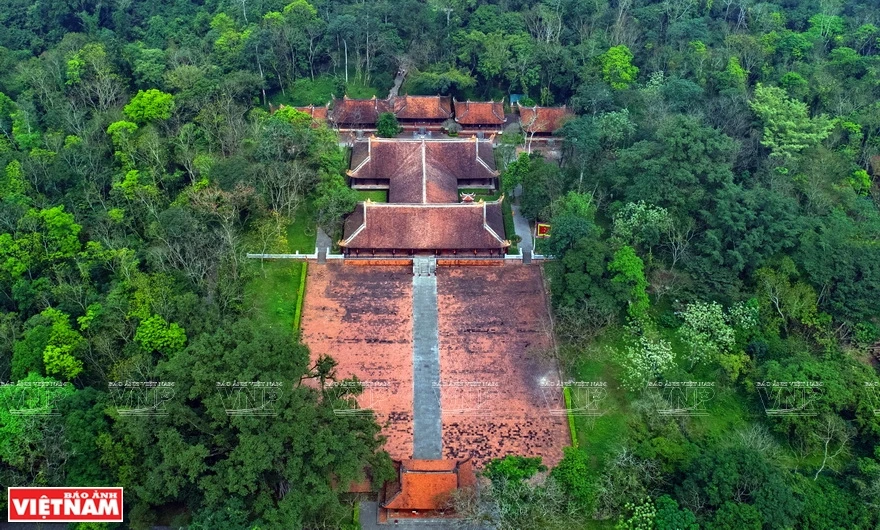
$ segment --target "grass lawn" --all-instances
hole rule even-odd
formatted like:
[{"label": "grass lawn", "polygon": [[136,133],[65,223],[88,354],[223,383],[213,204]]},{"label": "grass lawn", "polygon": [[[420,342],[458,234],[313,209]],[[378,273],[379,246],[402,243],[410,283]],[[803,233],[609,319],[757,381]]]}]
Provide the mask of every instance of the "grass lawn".
[{"label": "grass lawn", "polygon": [[[323,105],[330,101],[331,95],[342,96],[337,88],[337,79],[331,76],[319,76],[313,81],[309,78],[302,78],[293,83],[293,87],[286,87],[284,95],[279,91],[269,96],[269,101],[275,105],[282,104],[294,106]],[[347,94],[350,98],[361,99],[370,98],[378,95],[378,89],[351,82],[347,86]]]},{"label": "grass lawn", "polygon": [[[597,417],[576,416],[575,421],[577,429],[579,448],[589,454],[591,466],[595,469],[602,469],[621,447],[621,443],[629,438],[630,424],[643,420],[630,404],[641,396],[629,391],[619,385],[620,377],[619,369],[612,357],[614,351],[621,351],[625,346],[625,331],[618,329],[610,329],[579,355],[580,359],[575,364],[570,378],[575,381],[594,382],[606,382],[608,395],[598,403],[598,408],[603,414]],[[710,441],[714,443],[731,437],[740,429],[746,427],[754,421],[753,416],[760,413],[747,396],[728,385],[716,381],[718,371],[711,369],[685,370],[680,368],[666,375],[673,381],[696,381],[715,382],[714,391],[705,404],[706,415],[681,419],[687,426],[687,436],[692,442]],[[671,329],[660,326],[660,333],[670,342],[677,353],[684,347],[679,340],[673,340]],[[573,408],[583,407],[588,394],[572,388]]]},{"label": "grass lawn", "polygon": [[[511,202],[506,200],[502,202],[503,219],[505,230],[505,238],[509,240],[516,235],[512,211]],[[515,255],[519,253],[519,249],[517,244],[511,244],[507,253]]]},{"label": "grass lawn", "polygon": [[[615,454],[620,447],[621,442],[627,439],[629,427],[627,421],[629,413],[629,401],[626,390],[618,386],[619,376],[617,366],[607,358],[609,349],[621,347],[623,336],[617,331],[606,334],[590,347],[583,359],[575,366],[572,379],[585,382],[606,382],[607,396],[597,404],[602,415],[597,417],[575,416],[579,448],[590,456],[591,466],[595,469],[602,469]],[[572,389],[573,408],[585,407],[584,399],[589,395]]]},{"label": "grass lawn", "polygon": [[245,292],[246,302],[255,308],[256,316],[273,326],[291,328],[293,325],[301,274],[304,269],[304,262],[296,260],[281,260],[267,261],[253,260],[256,271],[254,278],[248,283]]},{"label": "grass lawn", "polygon": [[534,247],[535,245],[534,253],[541,255],[546,255],[546,248],[547,242],[546,244],[547,238],[534,238]]},{"label": "grass lawn", "polygon": [[288,249],[291,254],[297,252],[309,254],[315,252],[317,233],[314,206],[310,200],[306,200],[297,210],[295,216],[294,221],[288,225],[287,232]]},{"label": "grass lawn", "polygon": [[359,201],[365,201],[369,199],[373,202],[386,203],[388,194],[387,190],[357,190]]}]

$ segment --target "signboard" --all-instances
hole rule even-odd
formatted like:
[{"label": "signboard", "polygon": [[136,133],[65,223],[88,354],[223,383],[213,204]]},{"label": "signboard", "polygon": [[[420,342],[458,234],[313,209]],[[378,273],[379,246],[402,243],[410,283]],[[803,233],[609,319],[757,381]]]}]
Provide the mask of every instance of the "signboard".
[{"label": "signboard", "polygon": [[123,522],[123,488],[119,487],[8,487],[8,522]]},{"label": "signboard", "polygon": [[536,228],[536,233],[535,238],[550,238],[550,224],[546,223],[537,223]]}]

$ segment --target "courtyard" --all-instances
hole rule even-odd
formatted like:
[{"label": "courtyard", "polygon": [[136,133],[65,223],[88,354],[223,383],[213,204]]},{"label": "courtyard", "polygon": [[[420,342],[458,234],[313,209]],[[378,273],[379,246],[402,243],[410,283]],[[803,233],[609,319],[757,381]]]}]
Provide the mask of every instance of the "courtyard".
[{"label": "courtyard", "polygon": [[545,385],[560,378],[551,355],[550,323],[539,266],[510,265],[491,267],[438,267],[436,275],[436,332],[433,349],[439,357],[439,376],[428,387],[414,380],[413,281],[412,267],[344,265],[337,263],[309,268],[302,323],[302,339],[310,348],[313,359],[323,354],[336,358],[338,379],[354,375],[367,384],[359,406],[374,410],[388,440],[386,448],[394,459],[406,459],[421,451],[414,441],[414,387],[420,414],[433,414],[431,407],[423,407],[418,402],[439,390],[439,418],[435,418],[442,428],[442,458],[459,459],[470,457],[479,467],[492,458],[513,454],[542,457],[546,465],[556,465],[569,438],[565,416],[550,413],[564,408],[560,388]]}]

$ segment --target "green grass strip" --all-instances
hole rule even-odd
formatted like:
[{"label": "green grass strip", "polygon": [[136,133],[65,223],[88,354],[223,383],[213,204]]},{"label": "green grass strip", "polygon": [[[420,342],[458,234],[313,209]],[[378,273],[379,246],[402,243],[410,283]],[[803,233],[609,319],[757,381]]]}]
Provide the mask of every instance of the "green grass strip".
[{"label": "green grass strip", "polygon": [[570,389],[569,387],[564,387],[563,390],[564,399],[570,431],[572,446],[576,448],[578,447],[577,435],[576,430],[575,422],[572,410],[572,401]]},{"label": "green grass strip", "polygon": [[299,335],[302,315],[302,309],[305,290],[308,262],[303,261],[300,270],[300,283],[298,291],[294,317],[294,330]]},{"label": "green grass strip", "polygon": [[[502,209],[505,234],[506,239],[511,240],[513,236],[517,235],[515,230],[515,226],[513,218],[512,207],[510,199],[506,198],[502,201]],[[518,254],[518,244],[512,244],[508,249],[508,254]]]}]

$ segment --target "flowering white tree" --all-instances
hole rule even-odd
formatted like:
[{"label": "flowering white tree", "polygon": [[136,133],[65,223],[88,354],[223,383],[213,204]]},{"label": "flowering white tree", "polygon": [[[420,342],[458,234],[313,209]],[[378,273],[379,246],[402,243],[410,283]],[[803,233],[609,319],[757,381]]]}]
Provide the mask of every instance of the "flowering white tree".
[{"label": "flowering white tree", "polygon": [[730,326],[722,306],[716,302],[696,302],[687,305],[684,311],[679,313],[685,323],[679,329],[680,338],[689,346],[688,357],[692,367],[697,364],[715,360],[721,355],[730,353],[735,347],[736,338],[734,328]]},{"label": "flowering white tree", "polygon": [[757,302],[753,303],[743,302],[739,302],[728,308],[728,321],[738,332],[748,333],[758,326],[760,318],[760,311]]},{"label": "flowering white tree", "polygon": [[613,235],[628,244],[637,246],[644,243],[650,246],[658,243],[661,235],[673,227],[673,223],[667,209],[648,204],[643,201],[635,203],[628,203],[614,215],[612,230]]},{"label": "flowering white tree", "polygon": [[643,335],[634,343],[625,348],[621,361],[624,371],[623,383],[626,388],[633,390],[644,388],[647,383],[656,378],[674,365],[674,354],[670,343],[660,338],[652,338]]}]

